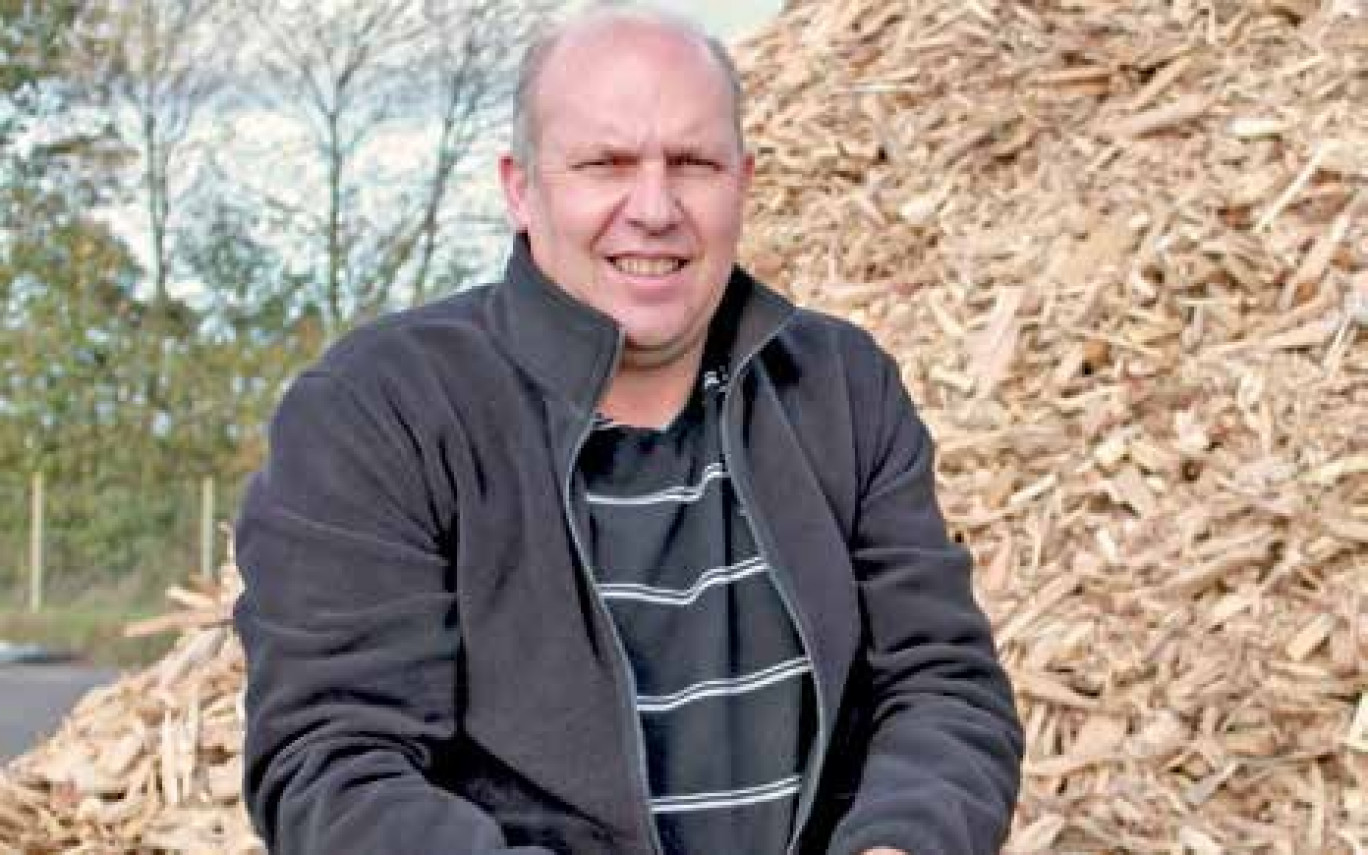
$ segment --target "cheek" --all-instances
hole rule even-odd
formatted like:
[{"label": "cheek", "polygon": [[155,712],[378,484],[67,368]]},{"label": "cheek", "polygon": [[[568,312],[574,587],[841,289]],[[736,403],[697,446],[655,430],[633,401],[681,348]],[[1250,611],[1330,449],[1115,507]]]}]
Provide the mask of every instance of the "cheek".
[{"label": "cheek", "polygon": [[592,240],[611,223],[616,205],[614,194],[602,188],[583,187],[558,194],[550,213],[558,229],[566,239],[584,242]]},{"label": "cheek", "polygon": [[739,233],[742,225],[743,211],[741,198],[729,189],[716,189],[709,192],[698,192],[690,201],[690,205],[696,213],[695,220],[700,231],[705,238],[714,241],[722,241],[733,240]]}]

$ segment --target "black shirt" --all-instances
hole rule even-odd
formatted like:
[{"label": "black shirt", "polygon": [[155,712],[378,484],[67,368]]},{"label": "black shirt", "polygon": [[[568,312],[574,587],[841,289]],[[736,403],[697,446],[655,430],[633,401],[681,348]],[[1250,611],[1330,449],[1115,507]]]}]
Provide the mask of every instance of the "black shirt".
[{"label": "black shirt", "polygon": [[811,666],[730,481],[720,446],[720,412],[725,389],[725,372],[705,371],[690,401],[672,423],[662,430],[618,425],[601,418],[579,457],[590,515],[590,546],[598,592],[608,607],[630,661],[646,755],[652,810],[666,855],[783,855],[790,837],[801,775],[815,722]]}]

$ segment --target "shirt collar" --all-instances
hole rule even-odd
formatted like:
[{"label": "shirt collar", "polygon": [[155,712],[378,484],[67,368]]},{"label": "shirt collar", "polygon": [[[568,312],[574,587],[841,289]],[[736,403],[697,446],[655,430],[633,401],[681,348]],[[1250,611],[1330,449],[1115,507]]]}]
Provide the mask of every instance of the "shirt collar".
[{"label": "shirt collar", "polygon": [[[615,369],[620,347],[621,330],[611,317],[578,300],[546,276],[534,263],[526,236],[520,233],[515,238],[502,281],[492,289],[488,305],[491,328],[502,347],[550,393],[566,399],[583,412],[592,414]],[[733,269],[722,301],[714,318],[709,341],[725,357],[724,364],[734,367],[770,339],[797,309],[791,302],[759,282],[738,266]]]}]

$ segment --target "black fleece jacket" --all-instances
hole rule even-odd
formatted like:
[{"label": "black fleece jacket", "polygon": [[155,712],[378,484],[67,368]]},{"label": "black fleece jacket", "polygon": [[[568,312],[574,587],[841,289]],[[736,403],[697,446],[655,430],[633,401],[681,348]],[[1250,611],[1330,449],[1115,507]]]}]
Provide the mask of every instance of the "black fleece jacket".
[{"label": "black fleece jacket", "polygon": [[[237,556],[247,587],[234,612],[248,665],[245,801],[259,832],[277,855],[501,855],[515,852],[646,855],[654,850],[633,701],[609,618],[591,588],[576,542],[586,511],[575,501],[574,462],[620,352],[620,332],[609,318],[567,296],[538,272],[519,239],[502,282],[383,319],[346,337],[291,385],[271,425],[268,460],[249,485],[237,528]],[[1022,737],[1007,679],[997,660],[986,620],[972,597],[968,554],[948,539],[934,493],[932,444],[901,383],[896,366],[858,327],[794,306],[737,270],[714,323],[726,325],[734,377],[724,409],[724,444],[730,471],[813,662],[821,712],[792,851],[852,855],[881,844],[919,855],[990,855],[1001,848],[1017,794]]]}]

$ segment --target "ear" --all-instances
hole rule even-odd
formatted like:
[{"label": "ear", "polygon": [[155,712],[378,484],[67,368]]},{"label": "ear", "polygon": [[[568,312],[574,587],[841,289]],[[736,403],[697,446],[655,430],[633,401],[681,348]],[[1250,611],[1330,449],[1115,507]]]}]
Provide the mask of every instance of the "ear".
[{"label": "ear", "polygon": [[530,219],[528,209],[529,203],[528,196],[531,179],[526,168],[519,163],[510,153],[504,153],[499,160],[499,176],[506,207],[506,214],[511,224],[519,231],[528,231]]}]

